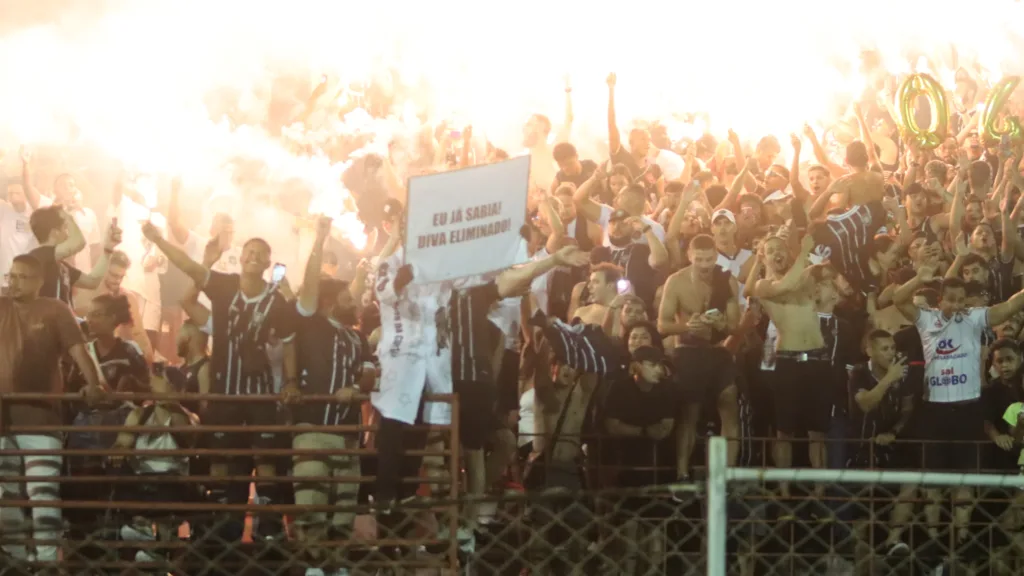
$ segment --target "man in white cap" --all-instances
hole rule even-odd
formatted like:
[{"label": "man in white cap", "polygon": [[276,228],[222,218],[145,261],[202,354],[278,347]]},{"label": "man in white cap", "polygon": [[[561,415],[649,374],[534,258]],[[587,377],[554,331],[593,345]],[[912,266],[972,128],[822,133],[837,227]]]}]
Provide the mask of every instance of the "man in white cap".
[{"label": "man in white cap", "polygon": [[744,283],[754,262],[751,250],[739,247],[737,240],[737,222],[734,213],[730,210],[722,208],[715,211],[712,215],[712,223],[711,232],[718,252],[717,265],[724,270],[728,272],[737,280],[739,291],[739,299],[741,306],[745,305],[745,298],[743,294]]}]

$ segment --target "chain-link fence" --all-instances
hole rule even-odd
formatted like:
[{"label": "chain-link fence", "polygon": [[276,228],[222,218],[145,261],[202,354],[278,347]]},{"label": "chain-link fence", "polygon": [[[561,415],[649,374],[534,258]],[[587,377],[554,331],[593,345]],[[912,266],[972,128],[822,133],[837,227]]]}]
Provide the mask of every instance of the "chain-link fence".
[{"label": "chain-link fence", "polygon": [[772,469],[732,468],[726,467],[726,440],[714,437],[709,443],[708,518],[709,576],[742,575],[891,575],[1008,575],[1024,573],[1024,501],[1021,497],[1024,477],[1014,475],[855,470]]},{"label": "chain-link fence", "polygon": [[[177,448],[151,447],[144,456],[188,460],[188,473],[154,473],[130,464],[141,455],[137,446],[81,449],[67,440],[74,434],[153,433],[153,428],[107,424],[32,426],[10,424],[11,395],[0,398],[0,492],[0,576],[27,574],[334,575],[433,575],[463,573],[482,575],[754,575],[939,574],[1003,575],[1024,574],[1024,482],[1018,476],[726,467],[727,441],[715,438],[709,442],[707,480],[666,485],[660,473],[649,485],[601,481],[600,441],[585,439],[590,458],[551,466],[546,474],[560,486],[507,490],[503,495],[469,496],[460,454],[457,416],[451,427],[409,427],[419,440],[406,445],[411,464],[403,472],[406,495],[398,507],[383,512],[372,501],[377,449],[372,440],[373,422],[355,426],[166,426],[160,433],[225,434],[274,430],[291,440],[280,447],[216,449],[183,439]],[[307,446],[293,440],[313,432],[351,440]],[[224,473],[211,469],[210,462],[233,458],[247,462]],[[673,476],[676,461],[652,458],[651,463]],[[271,475],[252,462],[273,463]],[[277,402],[268,395],[250,401]],[[632,470],[646,479],[651,470]],[[309,500],[309,492],[328,496]]]}]

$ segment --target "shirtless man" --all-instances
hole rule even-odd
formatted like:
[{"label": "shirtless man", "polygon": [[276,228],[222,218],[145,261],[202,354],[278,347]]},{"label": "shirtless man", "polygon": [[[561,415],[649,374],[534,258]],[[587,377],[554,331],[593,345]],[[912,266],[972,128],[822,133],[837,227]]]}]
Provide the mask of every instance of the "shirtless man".
[{"label": "shirtless man", "polygon": [[[763,258],[767,277],[756,282],[752,295],[758,298],[777,329],[776,356],[774,375],[775,421],[778,439],[773,448],[773,456],[776,466],[786,468],[792,465],[792,437],[798,430],[806,430],[809,441],[809,460],[813,468],[824,468],[826,464],[825,434],[829,426],[832,398],[830,353],[826,350],[815,302],[816,277],[822,282],[833,282],[835,274],[829,268],[814,274],[816,267],[808,267],[808,258],[816,243],[808,234],[803,237],[798,255],[790,266],[787,243],[778,237],[770,237],[762,244],[759,258]],[[781,488],[782,497],[789,497],[789,483],[782,483]]]},{"label": "shirtless man", "polygon": [[556,171],[553,159],[551,146],[549,140],[552,124],[548,117],[541,114],[533,114],[523,126],[523,146],[529,151],[531,158],[530,183],[531,193],[546,191],[555,177]]},{"label": "shirtless man", "polygon": [[593,267],[587,285],[589,296],[588,304],[577,308],[572,316],[573,319],[578,318],[584,323],[602,326],[608,309],[618,294],[618,284],[622,277],[623,272],[621,268],[608,263],[604,263]]},{"label": "shirtless man", "polygon": [[671,353],[676,381],[682,396],[681,426],[677,427],[677,473],[680,479],[688,478],[690,459],[696,440],[702,405],[716,405],[722,423],[721,434],[730,439],[728,455],[730,465],[735,464],[739,446],[739,423],[734,361],[726,349],[717,345],[739,322],[738,284],[736,278],[717,265],[718,253],[714,239],[707,235],[697,235],[687,248],[691,266],[672,274],[666,282],[658,317],[658,330],[664,336],[678,336],[680,345]]}]

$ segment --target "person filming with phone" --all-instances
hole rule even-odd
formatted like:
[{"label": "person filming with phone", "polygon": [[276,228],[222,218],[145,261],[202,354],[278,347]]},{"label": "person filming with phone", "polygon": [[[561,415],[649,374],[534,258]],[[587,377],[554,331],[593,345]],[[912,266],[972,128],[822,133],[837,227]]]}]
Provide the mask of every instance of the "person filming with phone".
[{"label": "person filming with phone", "polygon": [[[731,439],[739,438],[738,406],[735,382],[735,366],[731,354],[723,347],[717,346],[739,323],[738,283],[732,274],[717,265],[718,252],[713,237],[703,234],[695,237],[688,247],[689,266],[670,276],[665,285],[658,317],[658,328],[662,336],[676,336],[678,346],[671,354],[681,398],[681,426],[677,426],[677,473],[680,479],[689,478],[690,460],[697,437],[697,427],[703,406],[716,406],[722,423],[721,435]],[[735,464],[738,451],[738,442],[730,440],[729,462]]]}]

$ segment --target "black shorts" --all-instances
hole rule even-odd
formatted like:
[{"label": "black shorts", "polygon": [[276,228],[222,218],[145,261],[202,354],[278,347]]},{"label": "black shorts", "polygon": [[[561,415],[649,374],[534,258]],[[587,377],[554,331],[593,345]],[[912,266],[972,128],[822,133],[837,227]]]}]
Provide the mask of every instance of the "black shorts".
[{"label": "black shorts", "polygon": [[825,349],[805,352],[793,352],[781,351],[777,353],[775,370],[771,378],[774,388],[775,427],[777,431],[790,435],[806,432],[826,433],[830,425],[833,389],[833,377],[831,361]]},{"label": "black shorts", "polygon": [[[277,403],[261,402],[211,402],[201,418],[202,424],[219,426],[230,425],[270,426],[282,424],[283,419],[279,415]],[[208,447],[213,449],[286,448],[290,446],[290,435],[278,432],[215,432],[208,435]]]},{"label": "black shorts", "polygon": [[681,346],[674,349],[671,354],[673,372],[683,404],[700,404],[707,407],[716,407],[720,394],[735,382],[736,367],[730,352],[723,347],[707,344]]},{"label": "black shorts", "polygon": [[922,407],[921,430],[925,439],[923,454],[923,468],[930,471],[953,471],[957,472],[976,471],[981,469],[980,454],[978,441],[983,439],[984,415],[983,404],[979,401],[961,403],[936,403],[926,402]]},{"label": "black shorts", "polygon": [[497,405],[498,414],[519,410],[519,402],[520,398],[519,389],[520,354],[515,351],[506,349],[503,354],[501,364],[496,383]]},{"label": "black shorts", "polygon": [[495,408],[495,392],[494,387],[490,382],[467,381],[458,381],[453,382],[453,390],[459,397],[459,411],[460,441],[464,449],[474,450],[483,449],[485,445],[492,437],[499,424]]}]

